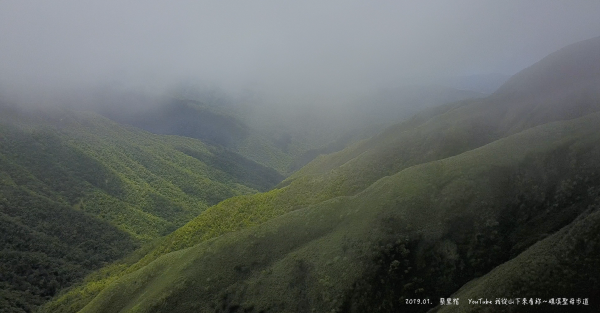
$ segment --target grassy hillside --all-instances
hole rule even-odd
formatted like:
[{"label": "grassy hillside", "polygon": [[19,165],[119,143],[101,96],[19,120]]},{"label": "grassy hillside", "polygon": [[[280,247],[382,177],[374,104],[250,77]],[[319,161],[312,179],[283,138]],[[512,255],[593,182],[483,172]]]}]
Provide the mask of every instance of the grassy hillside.
[{"label": "grassy hillside", "polygon": [[[426,308],[405,307],[403,299],[415,297],[436,299],[450,295],[464,284],[525,251],[537,241],[567,225],[576,225],[578,216],[594,210],[600,188],[600,114],[595,114],[573,121],[553,123],[531,129],[457,156],[412,167],[380,180],[355,196],[337,198],[290,212],[256,227],[228,234],[164,256],[112,284],[84,308],[82,312],[114,312],[133,310],[140,312],[236,312],[290,312],[331,311],[362,312],[368,310],[396,312],[401,308],[418,311]],[[574,262],[592,268],[600,263],[574,254]],[[576,290],[580,297],[591,297],[591,290]]]},{"label": "grassy hillside", "polygon": [[0,117],[0,221],[2,228],[0,259],[0,282],[3,301],[2,310],[28,311],[47,300],[59,290],[82,278],[87,273],[126,255],[143,243],[168,234],[199,214],[208,207],[230,197],[268,189],[281,180],[281,176],[274,171],[221,148],[206,145],[196,140],[173,136],[157,136],[129,127],[125,127],[93,114],[58,111],[23,111],[2,105]]},{"label": "grassy hillside", "polygon": [[[331,155],[319,157],[268,193],[230,199],[212,207],[155,245],[147,254],[136,257],[88,278],[87,283],[67,293],[44,309],[53,312],[70,312],[82,307],[101,291],[85,310],[110,312],[135,308],[144,311],[195,310],[220,311],[328,311],[398,311],[401,298],[428,297],[433,299],[452,294],[464,284],[523,253],[534,244],[576,220],[595,202],[598,182],[598,116],[600,95],[594,83],[598,78],[593,67],[580,67],[581,77],[571,75],[576,87],[538,89],[545,91],[522,96],[511,88],[519,74],[491,97],[454,103],[422,113],[375,136]],[[551,56],[526,71],[569,65]],[[582,49],[580,44],[562,49],[563,56]],[[596,45],[588,43],[589,54],[600,58]],[[431,307],[406,307],[402,310],[422,311]]]}]

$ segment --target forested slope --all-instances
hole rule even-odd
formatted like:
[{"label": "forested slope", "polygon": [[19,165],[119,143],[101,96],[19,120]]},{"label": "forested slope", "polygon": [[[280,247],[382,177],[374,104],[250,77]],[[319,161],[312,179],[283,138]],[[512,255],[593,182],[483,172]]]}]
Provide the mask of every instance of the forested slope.
[{"label": "forested slope", "polygon": [[1,229],[0,279],[3,302],[1,310],[29,311],[90,271],[124,256],[145,242],[167,234],[181,226],[210,206],[230,197],[268,189],[281,180],[281,176],[274,171],[220,148],[206,145],[196,140],[174,136],[157,136],[129,127],[124,127],[94,114],[52,110],[25,110],[2,105],[0,115],[0,214]]}]

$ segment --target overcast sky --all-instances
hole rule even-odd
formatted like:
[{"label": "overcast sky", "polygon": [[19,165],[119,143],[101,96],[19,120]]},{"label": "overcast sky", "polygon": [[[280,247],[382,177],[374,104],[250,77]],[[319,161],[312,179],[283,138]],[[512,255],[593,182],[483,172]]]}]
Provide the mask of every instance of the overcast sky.
[{"label": "overcast sky", "polygon": [[5,89],[17,86],[74,86],[114,79],[161,84],[184,77],[200,78],[230,88],[259,88],[295,92],[345,92],[421,81],[429,77],[495,73],[512,74],[567,44],[600,35],[600,1],[506,0],[494,1],[240,1],[42,1],[0,0],[0,81]]}]

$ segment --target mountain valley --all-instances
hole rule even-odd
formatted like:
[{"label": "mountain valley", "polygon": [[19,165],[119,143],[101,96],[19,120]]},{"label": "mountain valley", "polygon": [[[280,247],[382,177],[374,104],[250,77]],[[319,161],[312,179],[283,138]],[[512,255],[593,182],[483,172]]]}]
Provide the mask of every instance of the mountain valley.
[{"label": "mountain valley", "polygon": [[[502,87],[487,97],[464,100],[430,108],[367,139],[356,142],[338,152],[319,156],[278,184],[273,188],[263,188],[266,192],[249,195],[238,189],[236,196],[211,202],[189,222],[128,257],[96,272],[39,309],[43,312],[314,312],[461,312],[504,311],[504,307],[465,304],[469,298],[561,298],[588,299],[589,305],[569,306],[569,312],[596,312],[600,307],[599,259],[600,156],[600,37],[569,45],[510,78]],[[546,304],[527,307],[527,312],[565,312],[563,307]],[[439,298],[460,298],[460,306],[440,305]],[[406,305],[409,299],[430,299],[425,305]]]}]

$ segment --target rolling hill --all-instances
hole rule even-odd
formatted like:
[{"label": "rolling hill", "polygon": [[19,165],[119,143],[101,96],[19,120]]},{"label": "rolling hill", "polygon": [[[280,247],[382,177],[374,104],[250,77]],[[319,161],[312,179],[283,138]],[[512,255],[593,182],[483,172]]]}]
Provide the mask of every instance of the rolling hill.
[{"label": "rolling hill", "polygon": [[[105,269],[106,276],[89,277],[87,283],[64,294],[43,309],[57,313],[81,310],[85,312],[370,312],[481,311],[502,311],[507,308],[467,306],[468,297],[586,298],[590,305],[570,306],[569,312],[595,312],[600,308],[598,211],[600,203],[600,77],[600,37],[567,46],[508,80],[499,90],[487,98],[462,101],[429,110],[339,152],[315,159],[269,192],[251,196],[234,197],[212,207],[159,242],[145,254],[122,263],[122,269]],[[439,306],[441,297],[460,297],[461,306]],[[547,304],[529,307],[526,311],[565,311]],[[405,305],[405,299],[431,299],[426,305]]]},{"label": "rolling hill", "polygon": [[28,110],[2,105],[0,109],[0,217],[1,228],[0,271],[0,296],[3,300],[0,311],[28,312],[54,295],[61,289],[79,280],[91,271],[125,256],[144,244],[173,231],[195,217],[207,208],[229,197],[268,190],[283,178],[277,172],[219,147],[211,146],[194,139],[172,136],[158,136],[130,127],[125,127],[95,114],[57,110]]}]

